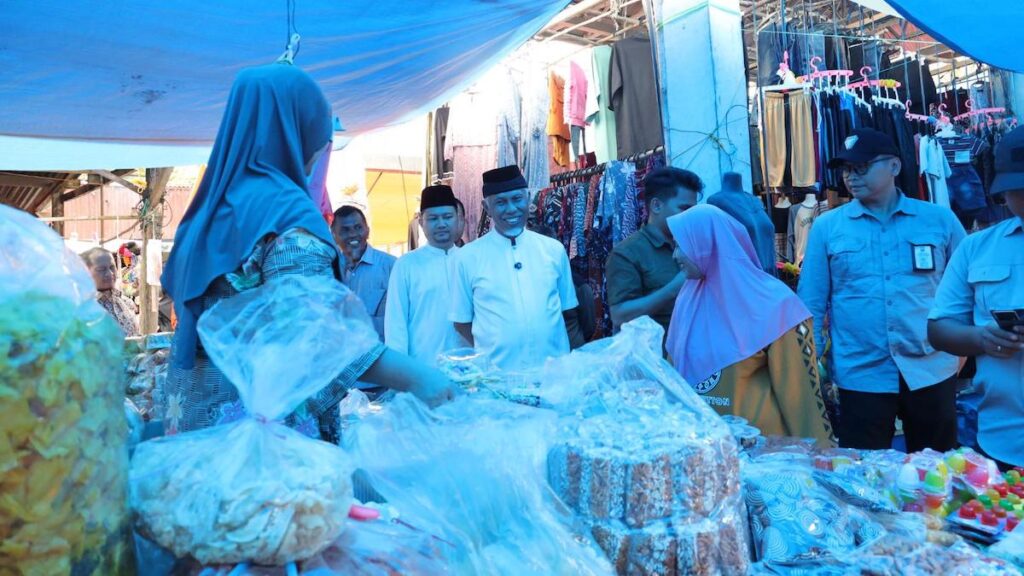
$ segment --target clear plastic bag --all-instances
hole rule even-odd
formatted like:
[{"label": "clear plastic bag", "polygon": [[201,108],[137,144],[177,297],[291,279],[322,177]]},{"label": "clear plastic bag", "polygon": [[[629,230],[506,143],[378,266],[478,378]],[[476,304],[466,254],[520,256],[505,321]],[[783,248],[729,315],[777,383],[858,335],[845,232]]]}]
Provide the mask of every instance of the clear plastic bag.
[{"label": "clear plastic bag", "polygon": [[819,484],[815,478],[815,471],[803,457],[779,454],[764,457],[745,466],[743,473],[744,490],[750,517],[754,545],[757,559],[769,564],[801,564],[830,561],[877,541],[885,532],[884,527],[870,518],[868,514],[843,502]]},{"label": "clear plastic bag", "polygon": [[131,471],[131,505],[137,515],[140,531],[180,557],[191,556],[203,564],[228,564],[244,562],[279,565],[313,556],[341,535],[352,496],[350,461],[339,447],[312,439],[282,424],[281,420],[325,386],[351,362],[377,345],[377,336],[356,297],[339,282],[318,278],[286,277],[218,303],[199,319],[199,335],[212,361],[236,387],[247,414],[240,421],[141,443],[136,450]]},{"label": "clear plastic bag", "polygon": [[545,365],[538,394],[563,414],[557,443],[548,456],[549,481],[556,493],[603,549],[618,574],[675,574],[745,575],[750,562],[746,511],[740,494],[739,447],[728,425],[708,406],[661,356],[662,329],[650,319],[644,318],[625,325],[618,336],[591,344]]},{"label": "clear plastic bag", "polygon": [[29,214],[0,205],[0,434],[0,574],[113,575],[128,573],[132,564],[130,522],[126,503],[128,466],[127,437],[121,366],[122,335],[114,322],[95,301],[95,285],[79,256],[67,249],[62,238]]},{"label": "clear plastic bag", "polygon": [[612,574],[607,562],[591,544],[575,536],[566,523],[572,519],[561,513],[545,482],[544,460],[557,428],[557,416],[552,412],[479,396],[462,397],[431,412],[410,394],[400,394],[379,413],[366,415],[345,439],[346,449],[388,503],[400,509],[429,510],[432,518],[445,522],[447,532],[466,544],[466,555],[452,559],[452,574],[511,575],[589,575]]}]

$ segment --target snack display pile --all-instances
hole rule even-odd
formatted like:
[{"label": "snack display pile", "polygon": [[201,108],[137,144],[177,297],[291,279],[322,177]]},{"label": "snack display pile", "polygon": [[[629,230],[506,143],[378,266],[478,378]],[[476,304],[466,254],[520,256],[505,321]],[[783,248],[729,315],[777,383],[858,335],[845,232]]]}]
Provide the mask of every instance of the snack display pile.
[{"label": "snack display pile", "polygon": [[95,301],[93,282],[78,256],[64,248],[62,239],[33,216],[0,205],[0,343],[0,570],[0,574],[105,576],[130,573],[132,562],[130,525],[126,499],[128,467],[127,434],[120,363],[122,340],[118,328]]}]

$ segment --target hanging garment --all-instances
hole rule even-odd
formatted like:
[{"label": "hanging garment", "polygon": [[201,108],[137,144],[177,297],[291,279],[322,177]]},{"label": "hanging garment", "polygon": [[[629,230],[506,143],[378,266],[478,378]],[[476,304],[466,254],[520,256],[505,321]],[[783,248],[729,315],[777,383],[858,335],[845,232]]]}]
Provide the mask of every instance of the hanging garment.
[{"label": "hanging garment", "polygon": [[618,158],[622,158],[651,150],[664,144],[663,127],[657,91],[657,83],[650,39],[633,37],[618,41],[613,45],[610,68],[609,87],[609,107],[615,112],[616,122]]},{"label": "hanging garment", "polygon": [[464,204],[466,215],[467,242],[476,239],[481,220],[482,206],[482,173],[497,166],[497,110],[494,105],[499,96],[478,86],[454,98],[450,104],[448,128],[445,140],[446,156],[452,157],[454,175],[451,185],[456,197]]},{"label": "hanging garment", "polygon": [[492,93],[500,95],[497,117],[497,166],[519,165],[519,147],[521,136],[522,110],[522,102],[518,83],[513,81],[510,71],[505,70],[498,84]]},{"label": "hanging garment", "polygon": [[546,129],[550,107],[550,99],[547,76],[542,73],[535,73],[527,77],[522,108],[522,128],[523,154],[522,171],[532,194],[548,186],[550,175],[548,163],[548,140]]},{"label": "hanging garment", "polygon": [[566,93],[564,105],[565,107],[564,114],[566,122],[571,126],[586,126],[586,109],[588,89],[588,82],[583,68],[573,60],[569,62],[569,77],[566,83],[565,91]]},{"label": "hanging garment", "polygon": [[929,201],[944,207],[950,208],[951,204],[947,181],[952,172],[941,146],[936,139],[925,135],[921,140],[920,147],[920,172],[925,178],[929,193]]},{"label": "hanging garment", "polygon": [[451,186],[455,195],[463,204],[465,208],[467,242],[475,240],[478,236],[479,227],[482,217],[483,202],[482,191],[482,173],[496,167],[496,148],[493,144],[484,146],[458,146],[454,148],[454,175]]},{"label": "hanging garment", "polygon": [[811,109],[812,95],[801,92],[789,93],[767,92],[764,96],[764,128],[765,134],[764,143],[767,180],[769,187],[791,186],[796,187],[809,187],[815,185],[817,173],[815,162],[815,144],[813,136],[813,119]]},{"label": "hanging garment", "polygon": [[592,70],[595,81],[590,87],[589,93],[593,93],[596,107],[593,111],[588,110],[587,120],[591,123],[588,134],[595,152],[597,163],[604,163],[617,158],[617,151],[615,113],[609,108],[610,100],[609,86],[610,82],[610,71],[612,48],[608,46],[598,46],[592,49]]},{"label": "hanging garment", "polygon": [[450,108],[446,105],[435,110],[433,130],[434,147],[433,170],[435,178],[439,178],[444,174],[452,171],[453,162],[451,158],[445,156],[446,149],[445,142],[449,118]]},{"label": "hanging garment", "polygon": [[564,112],[564,80],[552,71],[549,75],[548,87],[549,91],[550,105],[546,131],[549,138],[552,157],[558,166],[568,166],[570,160],[569,155],[569,145],[571,134],[568,126],[565,121]]}]

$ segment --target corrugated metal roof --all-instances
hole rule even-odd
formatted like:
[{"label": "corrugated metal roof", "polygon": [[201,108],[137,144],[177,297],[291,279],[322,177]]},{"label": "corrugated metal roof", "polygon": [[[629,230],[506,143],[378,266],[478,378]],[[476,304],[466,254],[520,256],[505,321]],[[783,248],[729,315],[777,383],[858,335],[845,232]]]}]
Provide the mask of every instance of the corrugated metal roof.
[{"label": "corrugated metal roof", "polygon": [[33,213],[55,192],[64,190],[68,182],[77,183],[78,173],[54,172],[5,172],[0,172],[0,203]]}]

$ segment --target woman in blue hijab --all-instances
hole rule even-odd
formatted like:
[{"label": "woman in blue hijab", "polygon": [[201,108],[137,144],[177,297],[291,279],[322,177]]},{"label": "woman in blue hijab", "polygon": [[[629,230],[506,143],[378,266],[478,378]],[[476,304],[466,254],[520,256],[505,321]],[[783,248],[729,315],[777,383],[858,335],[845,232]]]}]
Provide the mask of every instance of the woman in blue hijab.
[{"label": "woman in blue hijab", "polygon": [[[314,80],[291,64],[278,63],[243,70],[235,80],[203,180],[175,235],[175,241],[161,283],[174,302],[179,319],[165,391],[164,431],[169,434],[208,427],[237,419],[242,408],[236,391],[206,356],[196,334],[199,315],[219,301],[286,274],[340,278],[340,256],[327,224],[308,191],[307,177],[322,154],[330,147],[332,124],[330,106]],[[353,363],[329,385],[290,417],[289,422],[300,430],[328,441],[337,441],[337,404],[356,380],[412,392],[433,404],[451,397],[451,385],[443,374],[379,345]]]}]

